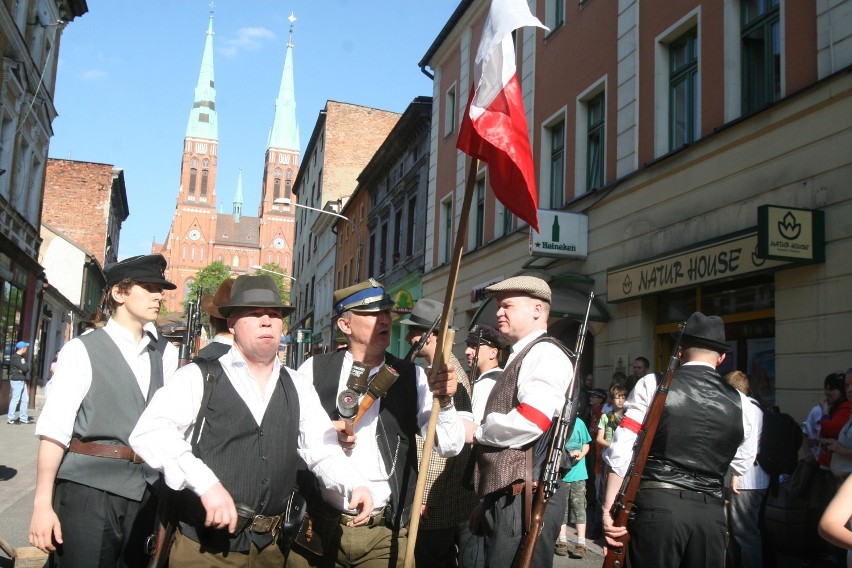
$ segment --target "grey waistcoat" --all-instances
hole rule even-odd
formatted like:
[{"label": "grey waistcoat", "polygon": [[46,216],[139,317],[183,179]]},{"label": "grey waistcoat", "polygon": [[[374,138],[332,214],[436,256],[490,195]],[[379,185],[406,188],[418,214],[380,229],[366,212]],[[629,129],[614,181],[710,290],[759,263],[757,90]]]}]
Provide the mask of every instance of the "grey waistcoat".
[{"label": "grey waistcoat", "polygon": [[[109,443],[127,445],[129,436],[154,392],[163,385],[162,353],[165,347],[165,340],[151,341],[148,347],[151,364],[151,379],[147,395],[143,398],[134,374],[116,345],[103,328],[79,337],[88,353],[92,369],[92,383],[78,410],[72,436],[84,442]],[[67,452],[59,468],[57,479],[67,480],[99,489],[136,501],[141,500],[147,484],[157,480],[157,473],[145,464],[134,464],[126,460],[97,457]]]}]

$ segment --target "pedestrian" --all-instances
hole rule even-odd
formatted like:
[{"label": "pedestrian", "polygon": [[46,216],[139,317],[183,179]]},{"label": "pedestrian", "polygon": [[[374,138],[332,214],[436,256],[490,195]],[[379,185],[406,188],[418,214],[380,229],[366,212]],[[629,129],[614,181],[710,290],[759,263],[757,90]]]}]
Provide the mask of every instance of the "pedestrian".
[{"label": "pedestrian", "polygon": [[214,334],[211,341],[199,351],[198,356],[208,359],[215,359],[230,350],[233,343],[233,334],[228,327],[227,318],[219,311],[222,306],[228,305],[233,285],[235,280],[228,277],[222,282],[213,295],[204,295],[200,302],[200,309],[208,314],[210,326]]},{"label": "pedestrian", "polygon": [[[30,424],[35,421],[28,416],[29,395],[28,390],[30,365],[26,358],[29,346],[26,341],[18,341],[15,345],[15,351],[10,357],[10,374],[9,378],[11,390],[11,395],[7,417],[7,424],[11,425],[20,424]],[[20,417],[16,422],[16,412],[20,402]]]},{"label": "pedestrian", "polygon": [[474,417],[474,423],[481,423],[484,416],[485,405],[491,392],[502,373],[502,367],[507,344],[505,339],[494,327],[484,324],[476,324],[470,330],[465,341],[465,354],[471,374],[473,392],[472,399],[472,410]]},{"label": "pedestrian", "polygon": [[640,356],[635,358],[631,365],[632,374],[639,378],[642,378],[650,372],[650,363],[648,359],[644,356]]},{"label": "pedestrian", "polygon": [[594,388],[586,391],[590,405],[589,414],[589,433],[592,439],[592,446],[586,460],[588,473],[587,486],[587,500],[588,518],[587,537],[594,541],[602,535],[600,500],[603,494],[598,492],[598,484],[602,478],[602,453],[605,448],[597,443],[597,439],[603,406],[608,397],[607,393],[604,389]]},{"label": "pedestrian", "polygon": [[[466,567],[484,566],[484,552],[482,540],[469,532],[468,519],[479,501],[476,493],[463,485],[464,474],[470,455],[470,445],[466,444],[457,456],[443,458],[433,449],[424,488],[423,503],[415,552],[415,563],[420,566],[449,567],[461,566]],[[409,317],[401,322],[407,329],[406,341],[413,346],[418,344],[425,333],[430,335],[417,355],[425,361],[427,370],[434,365],[441,336],[438,331],[428,332],[435,321],[440,319],[444,307],[442,303],[429,299],[420,299],[415,304]],[[460,363],[450,350],[444,353],[446,361],[454,368],[458,382],[458,387],[452,399],[457,412],[471,414],[471,386],[468,378]],[[418,461],[422,459],[423,437],[416,436]]]},{"label": "pedestrian", "polygon": [[390,342],[392,301],[380,283],[372,278],[332,293],[336,327],[348,338],[346,348],[315,355],[298,369],[316,387],[325,412],[329,417],[338,418],[336,402],[340,393],[355,385],[364,369],[372,386],[377,380],[385,386],[393,376],[388,366],[399,374],[374,403],[364,410],[351,435],[346,433],[347,423],[337,419],[338,441],[345,450],[349,470],[366,478],[374,499],[374,508],[366,525],[356,527],[346,524],[352,513],[336,490],[317,488],[309,473],[301,473],[299,485],[306,495],[314,542],[319,541],[322,546],[310,549],[296,541],[288,559],[288,568],[312,566],[329,567],[390,567],[403,565],[417,477],[416,434],[426,432],[434,395],[439,397],[441,409],[437,418],[435,447],[439,455],[446,457],[457,455],[464,445],[464,430],[451,398],[457,391],[457,379],[452,365],[446,364],[428,377],[423,369],[385,352]]},{"label": "pedestrian", "polygon": [[[498,330],[513,346],[502,376],[491,392],[482,424],[466,423],[466,440],[475,444],[474,484],[478,493],[483,499],[482,517],[472,524],[474,532],[481,521],[486,539],[487,566],[509,566],[517,553],[524,534],[530,526],[523,509],[531,507],[534,485],[541,477],[554,416],[559,415],[574,377],[573,366],[563,345],[546,332],[551,303],[551,289],[545,281],[533,276],[515,276],[487,287],[485,293],[496,301]],[[536,567],[552,567],[553,549],[564,514],[565,500],[558,487],[545,508],[542,532],[537,540],[532,564]]]},{"label": "pedestrian", "polygon": [[138,567],[146,565],[145,541],[152,529],[157,506],[150,487],[159,477],[128,445],[131,430],[158,388],[178,367],[178,350],[157,333],[155,325],[165,290],[177,288],[165,278],[166,260],[159,254],[132,257],[105,267],[106,285],[102,310],[95,317],[101,322],[108,312],[110,317],[103,327],[69,341],[60,352],[57,369],[35,430],[39,441],[35,498],[29,534],[30,544],[53,554],[53,565],[63,568]]},{"label": "pedestrian", "polygon": [[[584,422],[578,417],[575,421],[571,434],[564,447],[570,458],[571,468],[563,477],[566,506],[565,512],[559,535],[555,545],[555,554],[561,556],[570,555],[571,558],[584,558],[587,552],[586,541],[586,480],[588,476],[585,464],[585,460],[590,448],[591,437]],[[568,523],[574,524],[577,536],[577,540],[573,549],[569,548],[567,537],[567,527]]]},{"label": "pedestrian", "polygon": [[[763,523],[762,514],[770,481],[770,477],[756,461],[746,464],[746,472],[742,475],[733,473],[730,478],[730,491],[728,509],[728,517],[735,543],[731,543],[728,550],[728,565],[732,568],[742,567],[746,568],[763,566],[763,543],[761,527]],[[749,419],[752,424],[752,431],[747,440],[751,452],[757,454],[763,429],[763,412],[759,402],[750,396],[751,392],[748,377],[740,371],[731,371],[723,377],[725,382],[747,396],[748,404],[743,406],[743,412],[749,415]]]},{"label": "pedestrian", "polygon": [[612,470],[607,479],[602,515],[605,535],[609,546],[619,546],[617,539],[629,532],[628,562],[632,568],[672,568],[682,566],[716,568],[724,565],[727,533],[722,497],[724,477],[730,465],[737,474],[743,474],[756,457],[746,442],[752,430],[742,407],[748,403],[744,395],[724,382],[716,369],[725,359],[728,351],[723,321],[718,317],[695,312],[687,320],[680,343],[679,356],[683,363],[675,373],[642,476],[642,480],[635,502],[636,517],[625,527],[614,527],[610,510],[632,460],[634,444],[657,388],[656,376],[648,375],[639,381],[626,402],[626,411],[604,456]]},{"label": "pedestrian", "polygon": [[163,472],[166,484],[173,490],[189,489],[178,495],[178,531],[169,555],[170,565],[184,567],[202,566],[257,567],[283,566],[286,560],[286,544],[279,541],[279,527],[289,521],[287,514],[295,499],[296,463],[299,458],[318,476],[324,486],[340,491],[341,500],[353,513],[351,525],[366,523],[372,509],[372,497],[359,473],[350,470],[336,441],[336,433],[309,381],[281,365],[276,355],[285,317],[294,309],[281,302],[279,289],[270,276],[241,276],[235,280],[228,304],[218,307],[234,337],[234,347],[216,359],[199,359],[181,368],[156,396],[141,417],[130,438],[132,446],[147,463]]}]

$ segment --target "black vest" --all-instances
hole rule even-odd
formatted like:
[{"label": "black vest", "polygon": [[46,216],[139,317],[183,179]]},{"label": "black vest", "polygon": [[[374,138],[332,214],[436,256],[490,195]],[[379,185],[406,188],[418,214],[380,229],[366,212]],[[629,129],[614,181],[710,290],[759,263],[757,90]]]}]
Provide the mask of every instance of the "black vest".
[{"label": "black vest", "polygon": [[[210,373],[215,376],[215,384],[208,403],[198,447],[197,456],[215,473],[236,504],[244,504],[259,514],[271,516],[282,514],[296,482],[295,468],[299,430],[299,402],[295,386],[283,365],[277,381],[267,387],[275,388],[260,427],[217,361],[211,361],[209,365]],[[218,551],[248,551],[252,540],[261,549],[273,541],[269,533],[255,533],[245,530],[235,535],[229,535],[226,530],[205,528],[198,520],[203,511],[199,497],[185,490],[182,494],[189,521],[181,523],[181,532],[193,540]]]},{"label": "black vest", "polygon": [[724,476],[744,436],[741,401],[738,391],[724,382],[716,371],[704,366],[691,366],[683,366],[677,371],[666,399],[665,407],[653,442],[642,478],[670,483],[686,489],[703,492],[721,498]]},{"label": "black vest", "polygon": [[[394,472],[389,480],[391,495],[385,514],[386,524],[393,528],[408,526],[417,478],[417,462],[414,438],[419,429],[417,424],[418,408],[415,366],[386,352],[385,361],[399,373],[399,377],[380,401],[379,419],[380,423],[378,445],[386,470]],[[344,349],[330,353],[313,356],[313,382],[323,407],[331,419],[337,419],[336,403],[340,375],[345,354]],[[299,472],[299,487],[308,500],[308,511],[322,506],[314,476],[306,469]],[[392,463],[396,454],[397,464]]]},{"label": "black vest", "polygon": [[232,345],[216,341],[212,341],[198,352],[198,357],[209,360],[214,360],[231,351]]}]

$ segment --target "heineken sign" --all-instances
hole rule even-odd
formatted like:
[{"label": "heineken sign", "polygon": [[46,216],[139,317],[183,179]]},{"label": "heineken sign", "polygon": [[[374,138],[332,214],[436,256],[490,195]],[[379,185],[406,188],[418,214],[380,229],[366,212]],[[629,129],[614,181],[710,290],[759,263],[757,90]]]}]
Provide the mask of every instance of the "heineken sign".
[{"label": "heineken sign", "polygon": [[530,228],[530,255],[535,256],[584,259],[588,256],[588,217],[584,214],[562,211],[538,210],[539,225],[541,229],[540,234]]}]

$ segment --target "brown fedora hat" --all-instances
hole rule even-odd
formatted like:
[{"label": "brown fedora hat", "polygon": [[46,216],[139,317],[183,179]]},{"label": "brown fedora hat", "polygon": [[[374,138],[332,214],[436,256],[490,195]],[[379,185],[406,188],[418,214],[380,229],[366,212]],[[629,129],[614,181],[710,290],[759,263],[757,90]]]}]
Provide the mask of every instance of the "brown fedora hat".
[{"label": "brown fedora hat", "polygon": [[235,279],[229,278],[221,283],[214,295],[207,294],[202,297],[200,306],[201,310],[216,318],[225,319],[225,316],[219,310],[220,307],[229,304],[232,289]]}]

